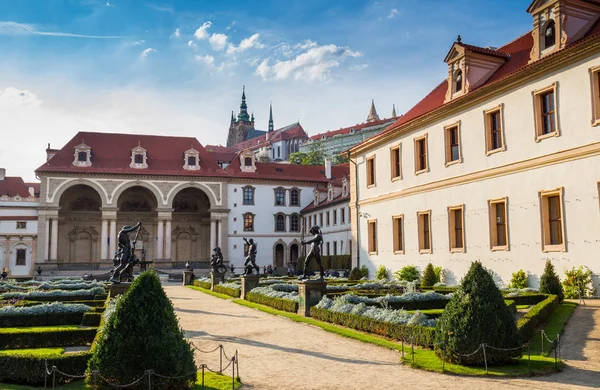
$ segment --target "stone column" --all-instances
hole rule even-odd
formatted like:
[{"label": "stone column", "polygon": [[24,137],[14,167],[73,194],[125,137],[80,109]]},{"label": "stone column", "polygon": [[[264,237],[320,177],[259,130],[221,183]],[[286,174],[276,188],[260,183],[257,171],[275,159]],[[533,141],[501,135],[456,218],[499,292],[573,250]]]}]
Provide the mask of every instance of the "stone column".
[{"label": "stone column", "polygon": [[[101,250],[101,254],[102,260],[112,260],[114,256],[114,252],[116,251],[118,246],[117,237],[117,208],[101,208],[102,215]],[[106,235],[105,232],[105,225],[106,227]]]},{"label": "stone column", "polygon": [[117,236],[116,223],[116,219],[112,219],[110,220],[109,237],[110,241],[109,250],[109,258],[113,258],[114,254],[117,249]]},{"label": "stone column", "polygon": [[171,260],[171,254],[172,248],[171,250],[172,239],[171,235],[172,231],[171,223],[171,219],[169,219],[165,221],[165,254],[164,258],[167,260]]},{"label": "stone column", "polygon": [[157,227],[157,252],[154,259],[166,260],[171,258],[171,225],[172,213],[173,209],[166,209],[157,209],[158,226]]},{"label": "stone column", "polygon": [[50,257],[51,261],[55,261],[57,260],[58,248],[58,217],[54,217],[52,220],[51,242]]},{"label": "stone column", "polygon": [[157,230],[157,242],[155,260],[161,259],[165,258],[163,257],[164,249],[163,251],[164,235],[164,225],[163,220],[159,219],[158,221]]},{"label": "stone column", "polygon": [[49,220],[45,219],[44,217],[45,230],[45,234],[43,238],[44,248],[43,254],[44,256],[43,260],[44,262],[48,261],[49,257],[49,252],[50,232],[50,225]]},{"label": "stone column", "polygon": [[223,231],[223,224],[222,220],[218,220],[220,221],[217,221],[217,235],[218,235],[217,240],[217,244],[221,249],[223,246],[223,238],[226,233],[227,235],[227,232]]},{"label": "stone column", "polygon": [[108,220],[104,218],[102,218],[101,225],[101,229],[100,250],[100,255],[101,261],[108,259],[107,253],[108,251],[107,245],[108,235]]},{"label": "stone column", "polygon": [[211,219],[210,240],[210,251],[212,254],[212,250],[217,246],[217,221],[213,219]]}]

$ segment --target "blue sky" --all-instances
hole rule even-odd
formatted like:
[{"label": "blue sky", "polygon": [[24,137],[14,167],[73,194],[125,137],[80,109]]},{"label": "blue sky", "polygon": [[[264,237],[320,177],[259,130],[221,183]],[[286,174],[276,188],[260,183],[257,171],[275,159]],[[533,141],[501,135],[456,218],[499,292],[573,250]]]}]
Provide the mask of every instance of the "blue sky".
[{"label": "blue sky", "polygon": [[267,127],[269,101],[273,102],[275,126],[280,127],[298,120],[310,134],[352,125],[365,121],[371,99],[375,100],[380,117],[389,117],[394,103],[399,114],[406,111],[443,79],[447,71],[443,58],[459,33],[466,43],[484,46],[500,46],[531,30],[532,18],[525,12],[530,1],[454,0],[382,0],[378,1],[336,0],[219,1],[215,0],[148,1],[118,0],[101,1],[17,0],[0,2],[0,160],[8,175],[34,179],[33,170],[44,162],[46,144],[61,148],[78,130],[195,136],[204,144],[225,144],[231,110],[239,110],[241,86],[246,85],[249,109],[254,112],[259,130]]}]

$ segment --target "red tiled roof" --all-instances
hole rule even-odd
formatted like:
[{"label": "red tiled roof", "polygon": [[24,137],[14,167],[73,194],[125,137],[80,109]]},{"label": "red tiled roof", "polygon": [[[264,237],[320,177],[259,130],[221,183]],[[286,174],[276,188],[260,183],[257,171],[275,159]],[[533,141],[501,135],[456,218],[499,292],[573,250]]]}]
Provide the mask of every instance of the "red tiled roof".
[{"label": "red tiled roof", "polygon": [[0,196],[6,196],[11,197],[20,196],[26,198],[31,196],[28,190],[28,187],[25,183],[21,177],[6,177],[2,180],[0,180]]},{"label": "red tiled roof", "polygon": [[349,202],[350,198],[350,195],[342,196],[344,195],[340,194],[334,198],[330,201],[326,199],[321,202],[315,206],[314,201],[301,210],[301,214],[328,207],[335,204]]},{"label": "red tiled roof", "polygon": [[228,147],[219,145],[206,145],[205,148],[208,152],[210,152],[216,161],[230,162],[234,159],[236,155],[236,151],[232,147]]},{"label": "red tiled roof", "polygon": [[[294,181],[304,181],[318,183],[327,183],[331,180],[325,176],[325,167],[318,165],[304,165],[273,163],[266,163],[256,162],[256,172],[242,172],[240,168],[240,158],[235,158],[229,166],[224,170],[229,177],[252,179],[270,179]],[[341,177],[349,172],[349,164],[341,164],[332,167],[332,178]]]},{"label": "red tiled roof", "polygon": [[487,55],[492,56],[503,58],[509,58],[509,55],[499,50],[495,50],[493,49],[476,46],[475,45],[465,44],[461,42],[457,42],[456,44],[461,46],[471,51]]},{"label": "red tiled roof", "polygon": [[[223,171],[216,163],[213,155],[207,151],[194,137],[176,137],[132,134],[123,134],[88,132],[79,132],[51,159],[38,168],[36,172],[106,173],[121,174],[152,175],[207,176],[214,176],[223,175]],[[76,167],[72,165],[74,153],[74,147],[80,144],[83,138],[92,151],[92,167]],[[140,169],[130,168],[131,158],[131,150],[139,145],[147,150],[147,169]],[[197,171],[184,170],[184,152],[192,147],[199,152],[201,169]]]},{"label": "red tiled roof", "polygon": [[[233,145],[233,150],[240,151],[247,149],[254,149],[265,146],[273,142],[295,138],[307,137],[307,134],[299,123],[294,123],[294,124],[283,127],[270,133],[266,133],[254,138]],[[269,139],[267,141],[267,135],[269,135]]]},{"label": "red tiled roof", "polygon": [[32,187],[34,190],[34,194],[35,192],[36,196],[39,196],[40,192],[40,187],[41,183],[36,183],[28,182],[24,184],[28,187]]},{"label": "red tiled roof", "polygon": [[320,140],[324,135],[328,138],[332,137],[336,135],[345,134],[349,134],[352,129],[359,131],[365,128],[379,125],[384,124],[387,122],[391,123],[395,121],[398,117],[392,118],[382,119],[378,121],[371,122],[359,124],[351,126],[337,130],[329,131],[311,136],[310,138],[314,140]]},{"label": "red tiled roof", "polygon": [[[474,91],[489,87],[494,84],[526,69],[544,62],[562,53],[566,50],[571,47],[580,45],[593,39],[597,39],[600,34],[600,20],[588,32],[585,37],[573,43],[566,48],[549,55],[539,60],[529,64],[530,54],[533,44],[533,38],[531,32],[525,34],[513,41],[497,49],[497,52],[501,52],[510,56],[506,61],[486,82],[469,93],[452,101],[452,103],[462,99],[469,98]],[[447,80],[444,80],[426,96],[408,111],[394,123],[377,135],[364,142],[371,142],[381,137],[390,132],[395,130],[411,121],[445,105],[444,102],[447,89]],[[596,1],[600,5],[600,0]],[[358,144],[355,148],[362,144]]]}]

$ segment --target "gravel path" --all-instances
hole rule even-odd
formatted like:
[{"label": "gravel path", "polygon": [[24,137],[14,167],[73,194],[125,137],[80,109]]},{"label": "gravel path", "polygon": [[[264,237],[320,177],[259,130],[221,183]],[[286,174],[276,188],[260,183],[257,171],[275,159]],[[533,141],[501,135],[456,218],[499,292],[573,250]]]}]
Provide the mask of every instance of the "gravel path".
[{"label": "gravel path", "polygon": [[[239,350],[240,374],[245,389],[390,389],[416,385],[420,389],[505,389],[510,388],[547,389],[550,385],[553,389],[567,389],[597,387],[600,383],[600,353],[599,348],[600,326],[600,301],[587,301],[588,305],[577,309],[563,340],[563,356],[574,367],[553,375],[530,379],[496,379],[459,377],[426,372],[401,365],[399,361],[399,352],[341,337],[324,331],[319,328],[265,313],[183,287],[166,285],[165,289],[174,306],[181,325],[187,335],[200,349],[209,350],[223,343],[227,355]],[[219,360],[218,353],[206,355],[197,352],[199,361],[218,368]]]}]

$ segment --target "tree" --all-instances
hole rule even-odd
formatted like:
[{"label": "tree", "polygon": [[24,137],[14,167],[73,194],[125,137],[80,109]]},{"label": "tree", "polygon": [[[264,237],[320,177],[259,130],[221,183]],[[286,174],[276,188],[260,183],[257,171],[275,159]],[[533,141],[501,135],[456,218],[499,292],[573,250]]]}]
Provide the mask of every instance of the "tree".
[{"label": "tree", "polygon": [[302,162],[303,161],[308,158],[308,157],[307,153],[301,152],[295,152],[290,154],[288,160],[293,164],[299,165],[303,165]]},{"label": "tree", "polygon": [[437,281],[438,280],[433,266],[430,262],[426,267],[423,273],[423,276],[421,282],[421,286],[433,286]]},{"label": "tree", "polygon": [[349,158],[347,154],[345,153],[341,153],[343,154],[339,154],[334,157],[333,164],[336,165],[347,163],[349,162]]},{"label": "tree", "polygon": [[563,287],[558,276],[555,271],[553,266],[550,260],[547,260],[545,266],[544,272],[540,279],[540,287],[539,292],[547,294],[552,294],[557,295],[560,303],[564,298]]},{"label": "tree", "polygon": [[508,363],[522,355],[519,346],[515,318],[509,307],[505,304],[502,294],[495,284],[492,277],[483,267],[480,262],[474,262],[462,282],[460,287],[454,294],[437,323],[435,338],[435,350],[437,355],[446,359],[451,362],[469,365],[484,365],[484,356],[483,351],[480,347],[485,344],[485,352],[488,365]]},{"label": "tree", "polygon": [[[156,376],[152,376],[152,388],[163,389],[180,389],[191,388],[195,381],[197,369],[195,365],[193,351],[178,323],[172,304],[162,288],[158,275],[153,271],[147,271],[138,276],[117,304],[114,312],[108,319],[102,328],[93,348],[92,355],[88,363],[88,373],[96,370],[111,383],[122,385],[128,384],[143,376],[146,370],[152,370],[161,375],[172,377],[183,376],[178,379],[166,379]],[[132,389],[148,389],[148,382],[145,378]],[[97,384],[102,388],[113,388],[98,379]]]},{"label": "tree", "polygon": [[320,144],[311,143],[309,152],[297,152],[290,154],[288,159],[292,164],[303,165],[324,165],[326,156]]}]

